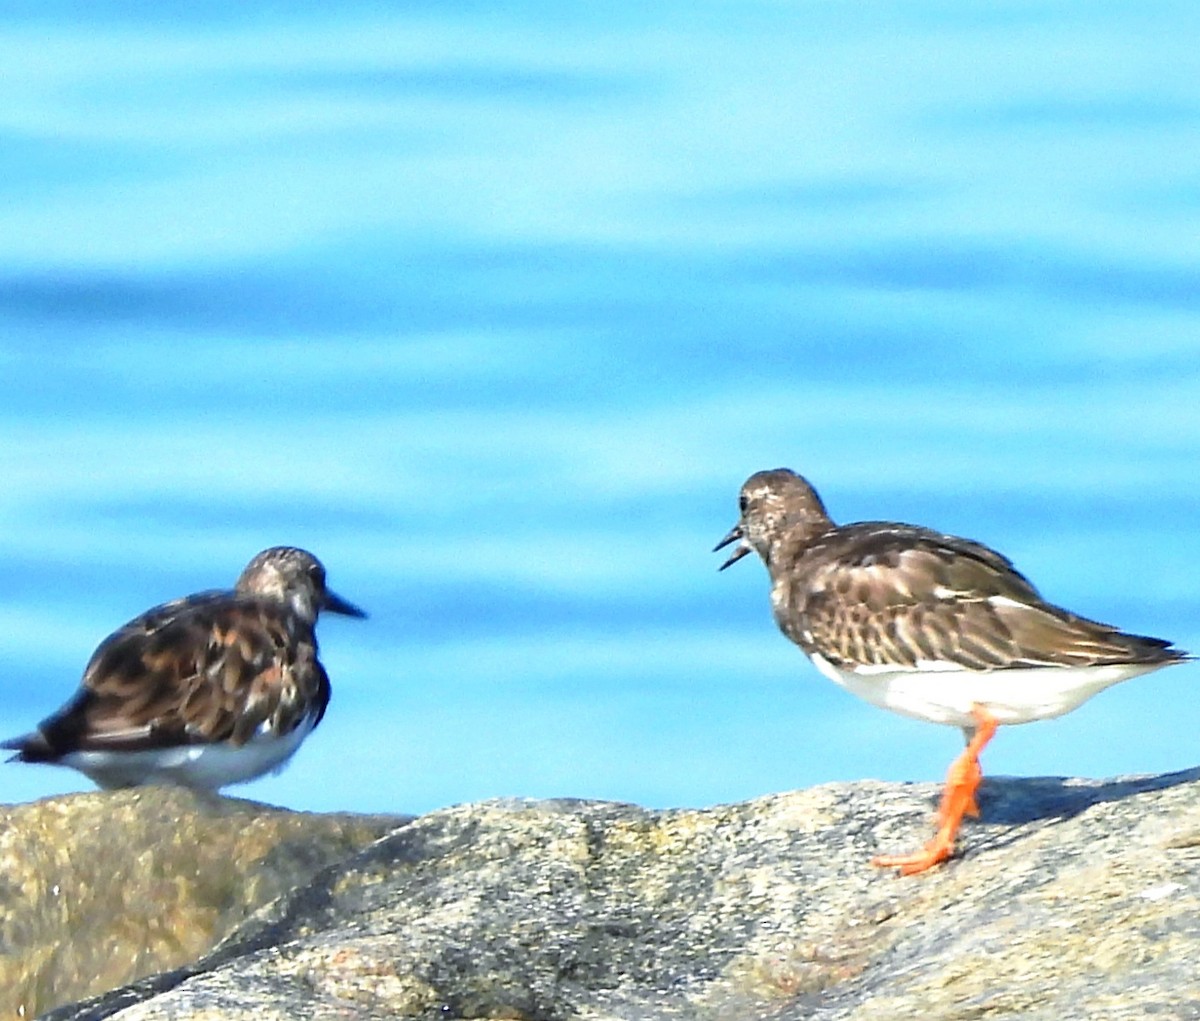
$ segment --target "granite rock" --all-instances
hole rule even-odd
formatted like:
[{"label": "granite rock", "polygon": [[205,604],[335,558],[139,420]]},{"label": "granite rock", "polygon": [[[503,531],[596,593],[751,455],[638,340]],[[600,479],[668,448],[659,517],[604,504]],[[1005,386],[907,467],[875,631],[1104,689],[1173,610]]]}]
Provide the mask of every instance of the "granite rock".
[{"label": "granite rock", "polygon": [[201,960],[52,1014],[55,1019],[163,1019],[406,1018],[427,1021],[467,1018],[580,1021],[867,1019],[1090,1019],[1200,1018],[1200,770],[1173,775],[1100,781],[991,778],[981,790],[982,821],[968,823],[958,857],[939,869],[907,879],[867,864],[874,852],[907,850],[927,837],[936,788],[871,782],[829,786],[703,810],[653,811],[612,803],[496,801],[436,811],[394,831],[261,910]]},{"label": "granite rock", "polygon": [[131,790],[63,796],[18,806],[0,806],[0,988],[3,992],[2,1017],[25,1017],[197,959],[255,911],[404,822],[398,818],[293,813],[249,802],[163,787],[145,787]]}]

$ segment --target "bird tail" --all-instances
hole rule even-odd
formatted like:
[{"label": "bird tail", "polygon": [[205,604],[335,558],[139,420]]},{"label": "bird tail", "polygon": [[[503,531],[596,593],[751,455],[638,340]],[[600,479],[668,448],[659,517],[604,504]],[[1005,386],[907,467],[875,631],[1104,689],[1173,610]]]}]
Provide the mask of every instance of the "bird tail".
[{"label": "bird tail", "polygon": [[1114,628],[1107,628],[1108,633],[1102,636],[1108,639],[1109,643],[1122,651],[1131,661],[1159,665],[1166,665],[1193,660],[1194,656],[1174,645],[1171,641],[1154,637],[1118,631]]},{"label": "bird tail", "polygon": [[1135,664],[1157,667],[1186,661],[1193,657],[1164,639],[1125,632],[1110,625],[1086,618],[1052,605],[1035,606],[1007,601],[993,606],[996,615],[1009,631],[1017,656],[1031,665],[1084,666]]},{"label": "bird tail", "polygon": [[57,759],[58,755],[40,731],[34,731],[18,737],[0,741],[0,749],[14,750],[16,754],[9,757],[6,761],[33,763],[51,761]]}]

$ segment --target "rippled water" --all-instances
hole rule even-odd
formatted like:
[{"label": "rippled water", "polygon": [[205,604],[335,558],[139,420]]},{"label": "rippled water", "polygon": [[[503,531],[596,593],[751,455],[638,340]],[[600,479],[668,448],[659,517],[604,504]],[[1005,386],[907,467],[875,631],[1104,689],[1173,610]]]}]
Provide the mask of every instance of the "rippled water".
[{"label": "rippled water", "polygon": [[[1200,440],[1200,13],[1191,5],[1029,3],[1004,5],[693,2],[683,5],[409,5],[390,15],[376,5],[272,5],[269,13],[147,14],[122,3],[12,5],[0,33],[5,85],[0,132],[0,717],[7,733],[24,730],[66,698],[97,641],[151,603],[231,581],[259,547],[294,542],[320,554],[338,591],[373,611],[369,623],[327,619],[320,632],[336,693],[328,717],[285,773],[240,792],[300,808],[411,811],[493,795],[571,795],[695,805],[845,778],[935,779],[959,745],[957,733],[879,712],[828,685],[774,629],[758,563],[717,575],[710,547],[733,524],[737,487],[751,471],[784,463],[808,474],[839,520],[895,517],[965,534],[1000,547],[1053,598],[1084,613],[1200,649],[1200,585],[1195,578]],[[1113,689],[1062,720],[1003,731],[984,763],[991,772],[1103,775],[1194,766],[1197,670],[1184,666]],[[0,796],[15,801],[88,785],[66,770],[4,766]]]}]

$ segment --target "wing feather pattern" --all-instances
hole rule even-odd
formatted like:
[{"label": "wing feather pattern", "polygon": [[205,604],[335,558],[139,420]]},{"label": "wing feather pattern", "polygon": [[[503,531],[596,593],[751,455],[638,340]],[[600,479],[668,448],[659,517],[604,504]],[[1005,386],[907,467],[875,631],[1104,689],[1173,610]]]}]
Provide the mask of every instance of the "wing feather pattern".
[{"label": "wing feather pattern", "polygon": [[212,591],[162,605],[128,623],[101,643],[85,669],[82,687],[67,705],[39,725],[43,748],[23,746],[23,756],[51,760],[73,751],[132,751],[177,745],[223,741],[240,747],[263,728],[279,734],[290,733],[313,708],[318,722],[329,697],[329,681],[318,660],[315,636],[282,602]]},{"label": "wing feather pattern", "polygon": [[831,530],[799,551],[794,570],[781,572],[786,590],[777,594],[776,617],[788,636],[810,652],[816,651],[839,666],[910,669],[935,664],[981,671],[1009,668],[1087,666],[1132,663],[1161,664],[1184,658],[1184,654],[1161,639],[1129,634],[1046,603],[1008,559],[981,544],[912,526],[868,522]]}]

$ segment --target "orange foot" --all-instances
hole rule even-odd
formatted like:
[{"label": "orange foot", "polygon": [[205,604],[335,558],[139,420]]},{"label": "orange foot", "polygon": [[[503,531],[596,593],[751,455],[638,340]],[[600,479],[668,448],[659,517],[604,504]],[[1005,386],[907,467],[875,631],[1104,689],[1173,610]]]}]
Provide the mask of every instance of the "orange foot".
[{"label": "orange foot", "polygon": [[965,750],[950,766],[937,814],[937,830],[933,838],[919,851],[905,855],[884,855],[872,859],[872,864],[882,867],[897,867],[903,875],[917,874],[948,859],[953,852],[955,839],[964,816],[977,817],[980,811],[975,796],[982,778],[979,754],[995,734],[999,722],[978,704],[971,708],[977,726]]}]

